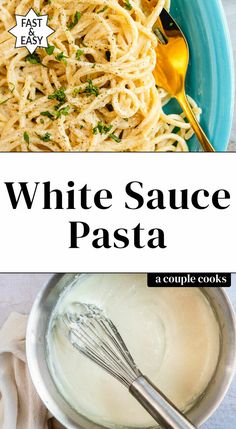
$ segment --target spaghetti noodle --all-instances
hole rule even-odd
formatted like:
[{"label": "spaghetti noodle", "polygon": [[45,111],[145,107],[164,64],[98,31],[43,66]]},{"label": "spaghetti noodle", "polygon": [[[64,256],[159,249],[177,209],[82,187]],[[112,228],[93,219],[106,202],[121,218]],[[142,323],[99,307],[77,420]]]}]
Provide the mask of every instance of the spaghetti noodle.
[{"label": "spaghetti noodle", "polygon": [[[163,107],[169,100],[168,94],[161,88],[156,88],[153,72],[156,60],[155,47],[158,40],[152,31],[152,27],[164,6],[169,7],[169,0],[157,0],[157,4],[149,17],[144,14],[139,0],[1,0],[0,13],[0,151],[188,151],[187,142],[193,133],[183,114],[164,114]],[[39,49],[31,56],[25,48],[15,49],[15,38],[7,31],[15,25],[15,14],[25,15],[31,7],[38,13],[49,16],[49,26],[56,31],[49,38],[49,48]],[[199,118],[200,110],[191,99],[195,113]]]}]

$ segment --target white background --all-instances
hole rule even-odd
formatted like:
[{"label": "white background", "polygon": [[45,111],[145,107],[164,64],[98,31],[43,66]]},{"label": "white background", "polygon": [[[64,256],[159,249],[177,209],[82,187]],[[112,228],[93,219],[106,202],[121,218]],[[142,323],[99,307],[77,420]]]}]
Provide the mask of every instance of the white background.
[{"label": "white background", "polygon": [[[71,153],[63,154],[0,154],[0,204],[1,208],[0,243],[1,272],[71,272],[75,271],[96,272],[109,272],[122,271],[127,272],[178,271],[222,271],[231,272],[236,271],[236,259],[233,251],[236,237],[235,218],[236,213],[235,194],[235,170],[236,154],[210,154],[204,153],[185,154],[121,153],[115,154]],[[12,210],[4,182],[16,182],[20,181],[35,182],[51,181],[52,186],[67,190],[68,180],[73,180],[79,189],[87,183],[92,190],[104,188],[110,189],[113,195],[113,205],[111,209],[103,211],[94,207],[90,210],[81,210],[78,202],[78,210],[42,210],[43,202],[41,187],[35,198],[35,205],[31,210],[27,210],[23,202],[16,210]],[[150,210],[145,207],[132,211],[124,208],[126,184],[131,181],[140,181],[144,183],[144,193],[153,188],[158,188],[164,191],[175,188],[180,189],[188,188],[190,192],[202,188],[212,192],[218,189],[227,189],[231,194],[231,208],[221,211],[212,207],[203,211],[192,208],[188,210]],[[112,231],[121,227],[131,229],[139,223],[146,229],[161,227],[165,232],[167,249],[135,249],[131,243],[127,249],[94,249],[91,244],[92,235],[82,240],[81,249],[70,249],[70,228],[69,221],[86,221],[92,228],[106,228]],[[43,157],[43,165],[39,162],[40,156]]]}]

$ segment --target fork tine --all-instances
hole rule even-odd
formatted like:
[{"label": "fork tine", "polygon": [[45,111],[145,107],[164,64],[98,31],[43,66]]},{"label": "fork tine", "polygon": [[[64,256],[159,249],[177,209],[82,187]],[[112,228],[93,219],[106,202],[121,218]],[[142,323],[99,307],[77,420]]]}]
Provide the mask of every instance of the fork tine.
[{"label": "fork tine", "polygon": [[167,39],[171,37],[178,37],[176,36],[182,37],[186,40],[184,35],[182,31],[175,20],[173,18],[166,9],[163,9],[161,12],[159,19],[161,22],[162,28],[164,33],[167,38]]},{"label": "fork tine", "polygon": [[155,27],[157,28],[153,29],[154,34],[156,35],[160,43],[164,45],[168,43],[168,39],[164,32],[160,27]]}]

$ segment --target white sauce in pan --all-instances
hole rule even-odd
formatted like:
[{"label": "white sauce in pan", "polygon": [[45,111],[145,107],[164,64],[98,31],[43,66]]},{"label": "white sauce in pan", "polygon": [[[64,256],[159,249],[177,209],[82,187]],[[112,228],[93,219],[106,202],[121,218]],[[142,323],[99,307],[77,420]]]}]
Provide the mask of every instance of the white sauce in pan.
[{"label": "white sauce in pan", "polygon": [[[151,379],[180,409],[185,410],[201,395],[210,381],[215,370],[219,355],[220,339],[218,323],[208,301],[198,288],[147,288],[146,283],[146,275],[138,274],[94,274],[81,276],[72,288],[62,295],[56,307],[54,316],[66,312],[73,302],[77,301],[94,304],[103,309],[116,325],[141,371]],[[125,387],[73,348],[64,334],[59,319],[54,325],[48,336],[49,362],[52,374],[59,390],[72,407],[92,420],[109,427],[114,426],[147,427],[155,425],[154,421],[129,393]]]}]

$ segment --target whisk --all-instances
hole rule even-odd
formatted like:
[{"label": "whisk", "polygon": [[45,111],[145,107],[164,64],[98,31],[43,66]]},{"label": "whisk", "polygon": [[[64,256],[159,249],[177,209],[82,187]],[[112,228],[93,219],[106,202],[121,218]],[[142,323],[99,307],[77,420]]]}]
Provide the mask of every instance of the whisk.
[{"label": "whisk", "polygon": [[81,353],[98,365],[128,388],[129,391],[155,420],[163,429],[196,429],[194,425],[182,414],[158,388],[154,386],[148,378],[144,376],[135,363],[125,343],[116,327],[110,319],[106,317],[103,311],[95,305],[76,302],[75,301],[69,311],[63,314],[62,319],[67,329],[65,330],[69,340],[74,347]]}]

